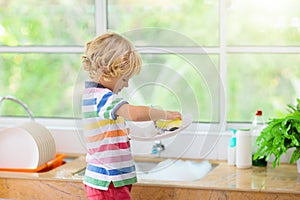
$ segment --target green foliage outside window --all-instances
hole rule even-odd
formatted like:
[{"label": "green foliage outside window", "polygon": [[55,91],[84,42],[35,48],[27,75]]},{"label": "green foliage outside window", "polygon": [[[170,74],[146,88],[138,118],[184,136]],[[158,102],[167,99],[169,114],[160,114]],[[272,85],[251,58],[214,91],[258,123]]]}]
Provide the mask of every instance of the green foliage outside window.
[{"label": "green foliage outside window", "polygon": [[4,0],[0,0],[0,46],[17,46],[32,45],[36,46],[40,45],[42,46],[49,45],[53,46],[72,45],[81,45],[95,35],[94,1],[90,0],[84,2],[84,4],[78,0],[73,1],[67,0],[51,1],[25,0],[21,2],[17,0],[12,0],[8,1]]},{"label": "green foliage outside window", "polygon": [[[13,96],[25,102],[32,111],[35,117],[73,117],[72,104],[74,85],[80,65],[80,54],[1,54],[0,61],[2,67],[0,69],[0,96],[9,95]],[[13,102],[5,101],[1,106],[0,110],[3,115],[25,115],[22,107],[16,106]]]}]

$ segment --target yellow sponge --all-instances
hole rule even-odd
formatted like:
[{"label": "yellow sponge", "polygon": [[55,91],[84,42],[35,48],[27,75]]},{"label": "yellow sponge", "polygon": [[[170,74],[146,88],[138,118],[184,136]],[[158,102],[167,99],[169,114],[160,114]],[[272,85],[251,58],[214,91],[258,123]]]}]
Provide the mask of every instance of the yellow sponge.
[{"label": "yellow sponge", "polygon": [[174,120],[160,120],[156,121],[156,124],[157,128],[163,129],[167,129],[168,130],[174,128],[179,128],[181,126],[182,122],[182,120],[181,119],[178,119]]}]

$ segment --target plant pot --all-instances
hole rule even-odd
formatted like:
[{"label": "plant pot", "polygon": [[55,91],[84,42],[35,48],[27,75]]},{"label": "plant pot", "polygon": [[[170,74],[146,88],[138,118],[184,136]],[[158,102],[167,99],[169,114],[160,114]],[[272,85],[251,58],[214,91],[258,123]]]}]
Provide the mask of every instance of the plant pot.
[{"label": "plant pot", "polygon": [[297,162],[297,170],[300,175],[300,159],[298,159]]},{"label": "plant pot", "polygon": [[252,155],[252,164],[253,166],[262,167],[266,167],[268,163],[266,160],[266,156],[265,156],[262,158],[254,160],[254,155]]}]

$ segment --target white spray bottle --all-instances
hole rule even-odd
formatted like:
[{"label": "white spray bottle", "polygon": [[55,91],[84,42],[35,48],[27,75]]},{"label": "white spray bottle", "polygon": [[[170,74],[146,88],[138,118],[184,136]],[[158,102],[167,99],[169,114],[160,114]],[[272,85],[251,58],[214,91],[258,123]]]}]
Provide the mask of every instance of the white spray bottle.
[{"label": "white spray bottle", "polygon": [[228,129],[232,131],[232,135],[229,142],[228,149],[228,165],[233,166],[236,164],[236,131],[238,130],[234,129],[230,129],[232,128]]}]

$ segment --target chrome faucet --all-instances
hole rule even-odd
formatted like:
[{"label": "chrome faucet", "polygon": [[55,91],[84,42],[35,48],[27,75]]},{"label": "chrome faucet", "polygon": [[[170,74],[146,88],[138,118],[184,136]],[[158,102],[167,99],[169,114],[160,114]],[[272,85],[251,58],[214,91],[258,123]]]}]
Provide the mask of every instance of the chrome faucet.
[{"label": "chrome faucet", "polygon": [[155,141],[154,145],[152,147],[152,155],[160,156],[160,154],[164,149],[165,151],[165,147],[160,140],[156,141]]},{"label": "chrome faucet", "polygon": [[18,99],[12,96],[4,96],[0,97],[0,106],[1,104],[4,100],[10,100],[15,102],[16,103],[17,103],[23,107],[28,114],[32,121],[33,120],[34,122],[34,118],[33,115],[31,111],[25,103]]}]

